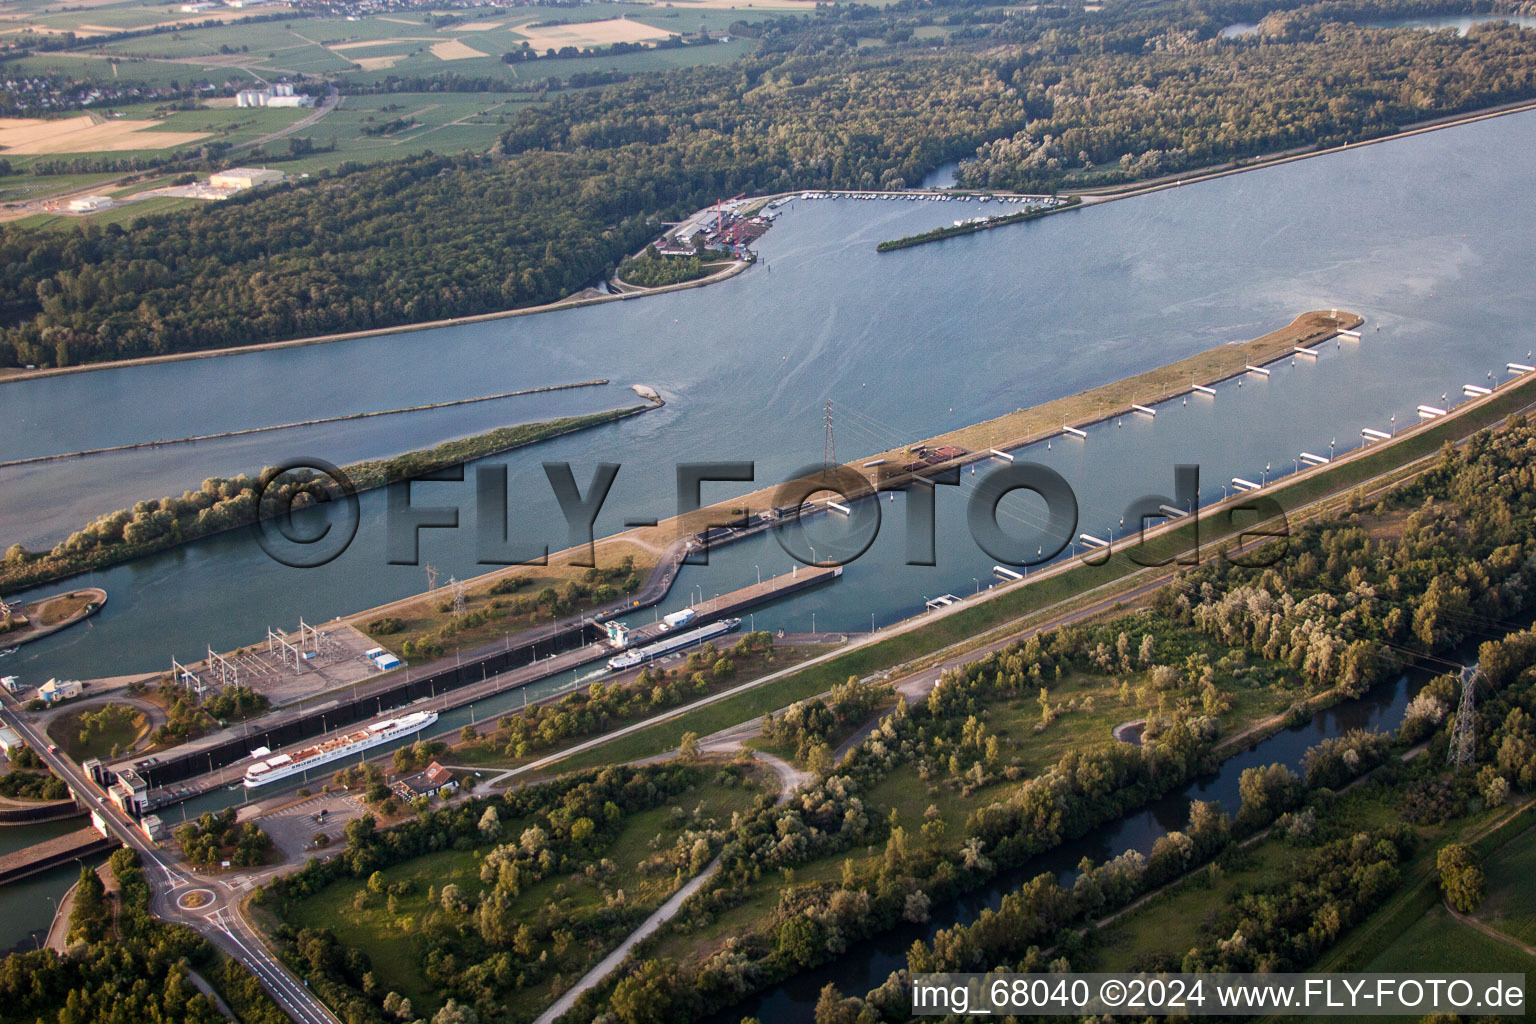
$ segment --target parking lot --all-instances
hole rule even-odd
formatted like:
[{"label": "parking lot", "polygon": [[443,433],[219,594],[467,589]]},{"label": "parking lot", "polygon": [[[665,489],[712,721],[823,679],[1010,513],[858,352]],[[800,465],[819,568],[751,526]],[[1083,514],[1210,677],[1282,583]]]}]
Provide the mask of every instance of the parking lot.
[{"label": "parking lot", "polygon": [[[362,816],[364,811],[360,801],[344,792],[317,795],[260,818],[258,823],[269,835],[286,860],[300,863],[320,849],[312,845],[317,832],[329,835],[331,842],[325,849],[336,848],[344,843],[342,831],[347,822]],[[324,816],[317,821],[323,810]]]}]

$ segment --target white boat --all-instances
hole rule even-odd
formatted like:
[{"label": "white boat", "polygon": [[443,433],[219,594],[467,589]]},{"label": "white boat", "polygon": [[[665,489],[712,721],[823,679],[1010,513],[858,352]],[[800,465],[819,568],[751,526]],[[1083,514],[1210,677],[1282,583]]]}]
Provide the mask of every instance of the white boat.
[{"label": "white boat", "polygon": [[[399,718],[380,721],[329,737],[321,742],[290,754],[280,754],[257,761],[248,768],[243,779],[245,788],[252,789],[267,785],[348,757],[366,750],[425,729],[437,721],[439,713],[430,711],[417,711]],[[252,752],[256,757],[266,753],[264,747],[259,754]]]}]

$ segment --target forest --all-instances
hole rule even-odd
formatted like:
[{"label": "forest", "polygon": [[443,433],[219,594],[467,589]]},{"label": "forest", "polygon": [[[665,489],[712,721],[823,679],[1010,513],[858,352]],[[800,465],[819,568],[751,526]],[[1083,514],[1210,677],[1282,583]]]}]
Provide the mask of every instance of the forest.
[{"label": "forest", "polygon": [[[1425,118],[1536,96],[1536,34],[1507,26],[1484,26],[1465,35],[1362,29],[1344,21],[1370,5],[1318,3],[1270,15],[1256,38],[1222,39],[1218,29],[1239,5],[1190,0],[1151,12],[1140,5],[1117,6],[1091,17],[1051,8],[981,19],[963,6],[910,0],[882,11],[855,5],[751,24],[758,50],[730,64],[639,74],[605,88],[560,94],[546,106],[524,112],[488,155],[430,155],[367,168],[351,165],[257,194],[78,232],[1,228],[0,364],[54,366],[224,347],[469,315],[554,301],[603,277],[671,220],[726,195],[827,187],[904,188],[946,161],[967,158],[959,173],[965,185],[1046,189],[1132,180],[1217,162],[1376,136]],[[936,47],[910,30],[939,22],[957,29],[951,44]],[[870,33],[895,40],[874,51],[857,46]]]},{"label": "forest", "polygon": [[[1088,915],[1114,909],[1205,863],[1242,840],[1276,827],[1311,851],[1282,886],[1241,896],[1213,934],[1252,936],[1242,949],[1211,943],[1188,954],[1187,969],[1300,970],[1311,963],[1396,890],[1399,863],[1415,852],[1416,829],[1481,811],[1536,787],[1536,640],[1513,624],[1527,611],[1536,555],[1536,427],[1513,418],[1502,431],[1480,431],[1463,449],[1446,448],[1437,465],[1368,508],[1361,501],[1291,537],[1292,555],[1281,565],[1249,570],[1217,558],[1158,591],[1149,609],[1098,624],[1049,631],[947,674],[925,701],[898,706],[863,743],[789,802],[742,822],[725,845],[722,871],[660,935],[635,951],[634,967],[580,1000],[579,1021],[603,1008],[620,1024],[691,1019],[722,1010],[754,990],[826,962],[899,921],[926,921],[933,908],[1169,791],[1235,750],[1222,742],[1231,707],[1270,692],[1291,725],[1414,664],[1452,665],[1451,654],[1478,640],[1483,680],[1497,702],[1476,719],[1478,750],[1497,751],[1470,774],[1443,768],[1460,683],[1455,673],[1437,676],[1414,698],[1398,736],[1353,732],[1313,747],[1298,772],[1279,763],[1242,772],[1238,813],[1196,805],[1185,828],[1163,836],[1148,856],[1132,852],[1084,867],[1075,887],[1062,889],[1051,874],[1036,878],[974,922],[912,947],[911,970],[982,970],[1001,963],[1046,971],[1060,955],[1073,964],[1093,964],[1093,946],[1077,933]],[[1142,745],[1111,742],[1105,725],[1096,740],[1057,742],[1054,761],[1031,761],[1029,753],[1081,713],[1091,679],[1122,679],[1116,720],[1140,713],[1148,718]],[[1402,822],[1362,836],[1326,821],[1330,798],[1380,769]],[[827,1020],[903,1019],[911,1003],[897,978],[868,996],[832,997]],[[1023,738],[1017,726],[1038,692],[1039,719]],[[1428,754],[1404,769],[1396,755],[1427,740]]]},{"label": "forest", "polygon": [[120,848],[109,857],[109,869],[118,887],[115,895],[106,895],[93,867],[81,871],[80,894],[69,922],[70,952],[62,956],[50,949],[14,954],[0,961],[0,1000],[6,1020],[68,1024],[223,1024],[226,1018],[192,980],[193,971],[202,974],[245,1024],[284,1024],[288,1019],[244,966],[220,956],[212,945],[184,926],[163,924],[150,913],[150,888],[136,852]]}]

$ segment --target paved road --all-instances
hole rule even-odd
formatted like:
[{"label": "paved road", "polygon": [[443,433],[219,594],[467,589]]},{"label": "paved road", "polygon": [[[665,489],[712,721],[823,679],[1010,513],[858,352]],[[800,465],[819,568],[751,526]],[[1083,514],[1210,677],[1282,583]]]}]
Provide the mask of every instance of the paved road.
[{"label": "paved road", "polygon": [[332,86],[329,93],[317,106],[314,112],[284,128],[252,140],[232,146],[230,152],[236,152],[261,146],[288,136],[312,126],[341,105],[342,100],[336,88]]},{"label": "paved road", "polygon": [[[146,879],[152,890],[151,911],[161,919],[190,926],[250,969],[280,1006],[297,1024],[341,1024],[328,1009],[270,953],[262,940],[239,913],[238,902],[255,878],[250,876],[235,883],[222,879],[208,879],[179,870],[116,806],[104,797],[101,790],[68,760],[49,749],[48,741],[23,717],[16,713],[9,697],[5,695],[0,719],[20,736],[69,787],[88,811],[94,812],[123,843],[140,854]],[[197,909],[187,909],[180,904],[181,896],[200,889],[207,892],[209,900]]]}]

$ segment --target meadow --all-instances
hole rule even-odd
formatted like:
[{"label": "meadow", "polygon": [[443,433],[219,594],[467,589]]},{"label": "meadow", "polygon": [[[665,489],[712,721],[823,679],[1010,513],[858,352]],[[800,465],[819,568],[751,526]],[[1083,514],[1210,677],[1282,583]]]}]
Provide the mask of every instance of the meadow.
[{"label": "meadow", "polygon": [[[287,909],[284,921],[299,928],[329,928],[343,944],[367,953],[375,976],[410,1001],[417,1015],[428,1016],[442,1005],[443,995],[423,974],[424,945],[417,928],[422,917],[440,911],[430,899],[451,884],[470,894],[483,890],[479,863],[492,842],[479,848],[442,850],[382,870],[381,889],[399,893],[387,899],[349,880],[339,881]],[[515,918],[531,922],[550,913],[568,914],[577,908],[599,906],[619,892],[628,907],[648,912],[661,904],[685,878],[669,870],[661,872],[645,866],[687,830],[729,827],[733,814],[748,811],[764,789],[761,781],[751,778],[744,784],[728,784],[718,779],[702,784],[661,806],[629,815],[615,838],[600,853],[613,870],[551,876],[536,882],[515,896]],[[606,944],[577,942],[559,956],[562,974],[518,991],[509,1004],[532,1015],[553,999],[557,976],[568,983],[607,952]],[[515,840],[532,819],[502,822],[501,835]]]}]

